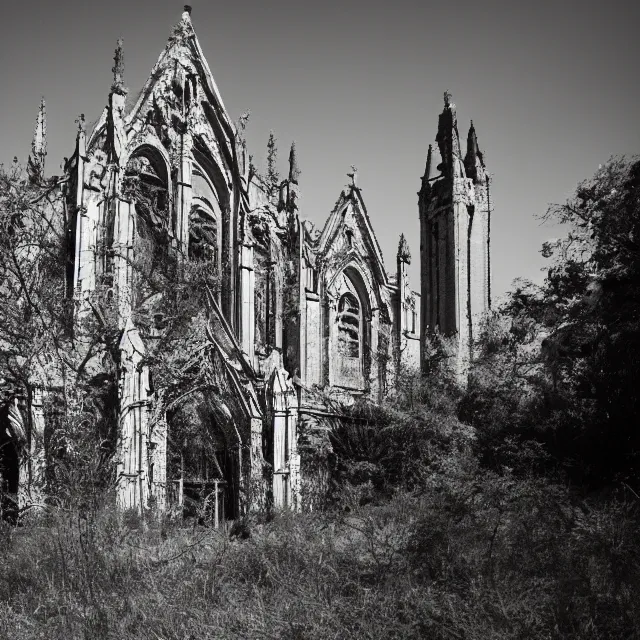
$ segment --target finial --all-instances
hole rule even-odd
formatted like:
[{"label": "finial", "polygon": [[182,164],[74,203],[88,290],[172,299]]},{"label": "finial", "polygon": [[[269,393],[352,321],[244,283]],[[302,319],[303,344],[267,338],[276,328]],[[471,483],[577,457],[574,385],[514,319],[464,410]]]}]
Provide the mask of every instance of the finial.
[{"label": "finial", "polygon": [[448,90],[444,92],[444,101],[445,107],[450,107],[451,105],[452,94]]},{"label": "finial", "polygon": [[411,255],[407,240],[406,239],[404,234],[402,233],[400,237],[398,249],[397,258],[399,262],[404,262],[407,264],[411,264]]},{"label": "finial", "polygon": [[117,41],[117,45],[114,56],[114,67],[112,68],[113,76],[113,81],[112,90],[114,91],[121,92],[125,91],[123,82],[124,80],[124,63],[123,40],[124,39],[120,38]]},{"label": "finial", "polygon": [[355,165],[351,165],[351,170],[352,172],[347,174],[348,177],[351,178],[351,187],[356,187],[357,185],[357,168]]},{"label": "finial", "polygon": [[289,158],[289,180],[293,183],[298,185],[298,180],[301,173],[298,167],[296,149],[294,140],[291,145],[290,153]]},{"label": "finial", "polygon": [[85,121],[85,114],[83,113],[79,115],[79,116],[75,121],[75,122],[78,126],[78,133],[84,133],[86,132]]},{"label": "finial", "polygon": [[188,14],[189,15],[191,15],[192,10],[192,6],[187,4],[185,5],[184,6],[184,12]]}]

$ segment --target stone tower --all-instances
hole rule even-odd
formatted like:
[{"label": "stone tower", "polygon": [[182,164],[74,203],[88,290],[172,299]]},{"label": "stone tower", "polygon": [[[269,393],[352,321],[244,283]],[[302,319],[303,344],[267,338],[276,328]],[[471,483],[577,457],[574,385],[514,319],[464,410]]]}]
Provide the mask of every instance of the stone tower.
[{"label": "stone tower", "polygon": [[421,234],[421,298],[422,336],[421,369],[426,371],[426,350],[430,338],[437,332],[444,336],[452,338],[456,372],[460,380],[464,381],[481,319],[490,306],[490,214],[489,181],[473,123],[469,129],[466,152],[463,157],[458,130],[455,105],[451,101],[451,96],[447,91],[444,95],[444,109],[440,115],[436,139],[437,149],[429,148],[421,189],[418,193]]}]

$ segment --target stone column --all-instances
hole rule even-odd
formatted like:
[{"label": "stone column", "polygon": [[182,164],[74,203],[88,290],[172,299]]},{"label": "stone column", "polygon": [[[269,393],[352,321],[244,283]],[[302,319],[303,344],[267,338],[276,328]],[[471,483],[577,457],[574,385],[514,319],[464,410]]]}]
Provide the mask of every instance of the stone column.
[{"label": "stone column", "polygon": [[380,367],[384,365],[380,362],[379,343],[380,319],[380,313],[378,308],[371,309],[370,328],[370,337],[369,354],[364,353],[363,366],[366,367],[366,358],[369,357],[369,371],[362,371],[368,378],[365,377],[365,390],[368,382],[371,398],[380,399],[381,390],[379,380],[379,375]]},{"label": "stone column", "polygon": [[240,278],[241,320],[240,324],[241,344],[243,352],[251,364],[255,366],[254,360],[255,340],[255,284],[254,261],[254,248],[253,244],[248,243],[240,245]]},{"label": "stone column", "polygon": [[469,310],[470,303],[468,281],[469,273],[468,247],[469,215],[466,205],[459,200],[454,203],[454,221],[455,227],[454,231],[455,263],[455,327],[457,331],[457,350],[455,368],[456,376],[460,384],[465,384],[469,366],[470,332],[470,324],[471,320]]},{"label": "stone column", "polygon": [[177,215],[177,224],[176,233],[180,247],[185,256],[188,255],[189,233],[189,216],[192,204],[192,171],[191,152],[193,144],[193,136],[189,131],[185,131],[181,136],[181,145],[178,172],[177,193],[176,207]]},{"label": "stone column", "polygon": [[301,464],[300,455],[298,452],[298,410],[297,395],[293,389],[288,394],[289,399],[288,414],[289,444],[290,442],[289,465],[289,496],[290,494],[289,507],[295,511],[301,511],[302,507],[301,484]]},{"label": "stone column", "polygon": [[45,474],[46,470],[45,447],[44,441],[45,435],[45,420],[43,403],[44,397],[43,389],[36,387],[32,389],[31,406],[31,423],[30,446],[30,490],[32,502],[41,502],[43,498],[46,478]]},{"label": "stone column", "polygon": [[266,490],[264,477],[262,448],[263,430],[263,420],[259,417],[251,417],[251,424],[250,465],[250,506],[254,509],[262,509],[265,505]]},{"label": "stone column", "polygon": [[167,433],[168,427],[166,419],[162,419],[150,426],[149,431],[149,493],[151,499],[159,513],[164,512],[167,506],[167,486],[166,471],[167,449]]},{"label": "stone column", "polygon": [[336,381],[336,376],[335,365],[332,361],[332,355],[337,352],[337,346],[335,343],[335,327],[337,311],[337,300],[334,299],[327,295],[326,303],[325,344],[323,351],[323,359],[325,364],[326,380],[326,384],[333,386]]},{"label": "stone column", "polygon": [[[78,295],[81,285],[81,264],[83,256],[85,226],[84,221],[85,217],[83,209],[84,205],[84,172],[86,148],[86,138],[84,130],[81,128],[78,132],[77,137],[76,152],[77,156],[76,175],[76,190],[74,203],[76,211],[75,257],[74,280],[74,292]],[[83,118],[80,122],[84,123]]]},{"label": "stone column", "polygon": [[[16,498],[19,510],[29,505],[32,501],[31,488],[32,490],[31,475],[31,466],[29,442],[30,435],[25,427],[23,414],[19,406],[18,399],[14,398],[8,406],[8,414],[7,416],[13,441],[18,457],[19,462],[18,471],[18,482]],[[0,490],[3,488],[0,483]]]},{"label": "stone column", "polygon": [[133,266],[132,268],[135,221],[135,204],[118,198],[116,202],[116,210],[114,224],[114,286],[116,290],[118,310],[118,325],[123,328],[131,314],[133,305],[132,294]]},{"label": "stone column", "polygon": [[119,393],[120,405],[117,474],[117,502],[120,509],[134,509],[141,514],[148,506],[149,491],[148,480],[149,454],[148,456],[149,427],[148,368],[139,366],[144,354],[144,346],[131,320],[129,319],[120,344],[121,358],[121,379]]}]

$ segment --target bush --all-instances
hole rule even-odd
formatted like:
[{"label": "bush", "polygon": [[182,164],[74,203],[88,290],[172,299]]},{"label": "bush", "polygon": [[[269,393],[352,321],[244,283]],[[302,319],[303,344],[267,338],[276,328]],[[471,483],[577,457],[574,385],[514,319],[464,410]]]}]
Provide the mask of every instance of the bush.
[{"label": "bush", "polygon": [[90,517],[77,512],[56,512],[38,524],[4,530],[0,552],[0,636],[16,638],[241,638],[256,637],[319,638],[496,638],[635,638],[640,630],[640,559],[636,533],[639,522],[638,502],[634,496],[618,495],[604,502],[578,500],[562,486],[535,479],[526,480],[480,472],[477,467],[446,466],[416,492],[396,491],[393,500],[364,506],[354,504],[349,512],[303,514],[281,513],[264,525],[253,521],[250,539],[231,538],[222,530],[181,527],[166,521],[151,521],[146,528],[128,526],[119,515],[105,509]]}]

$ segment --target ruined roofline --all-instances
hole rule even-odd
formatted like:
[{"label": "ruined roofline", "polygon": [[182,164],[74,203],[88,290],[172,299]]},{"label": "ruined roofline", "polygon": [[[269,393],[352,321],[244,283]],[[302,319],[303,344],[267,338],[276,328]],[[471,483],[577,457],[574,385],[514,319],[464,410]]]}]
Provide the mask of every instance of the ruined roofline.
[{"label": "ruined roofline", "polygon": [[353,173],[347,174],[353,181],[346,189],[342,190],[334,207],[325,222],[315,245],[318,251],[322,251],[327,248],[327,245],[341,221],[341,216],[351,202],[355,212],[359,212],[364,222],[365,232],[365,241],[368,240],[376,260],[383,284],[388,287],[390,283],[385,266],[383,254],[376,236],[362,195],[362,190],[355,183],[356,174],[355,167],[352,167]]},{"label": "ruined roofline", "polygon": [[184,46],[188,48],[197,70],[201,72],[201,78],[203,86],[218,116],[223,120],[228,135],[233,139],[237,134],[237,128],[229,116],[210,68],[196,34],[191,19],[191,9],[190,5],[185,5],[181,19],[173,28],[170,36],[164,49],[160,54],[134,105],[127,113],[125,117],[125,122],[128,127],[138,114],[142,106],[149,96],[155,83],[160,76],[166,62],[171,59],[173,50],[178,47]]},{"label": "ruined roofline", "polygon": [[458,129],[457,106],[452,102],[452,95],[447,90],[444,94],[444,107],[438,118],[438,124],[435,145],[429,144],[424,174],[421,178],[422,187],[418,195],[432,183],[456,177],[463,177],[473,180],[474,184],[482,184],[486,182],[486,169],[484,154],[478,143],[477,135],[473,120],[471,120],[465,150],[463,146]]},{"label": "ruined roofline", "polygon": [[[208,105],[207,116],[214,126],[219,128],[225,141],[218,141],[229,148],[229,162],[235,162],[236,152],[236,145],[238,138],[238,129],[227,112],[221,96],[192,25],[190,17],[191,8],[185,4],[185,9],[179,22],[174,26],[167,42],[133,105],[126,109],[124,120],[125,131],[129,133],[138,119],[144,119],[141,109],[151,95],[158,80],[162,76],[166,69],[182,56],[188,59],[199,79]],[[108,125],[111,97],[86,136],[85,150],[92,149],[96,141]],[[116,54],[115,65],[112,70],[114,74],[114,81],[111,87],[110,96],[116,93],[122,93],[124,88],[122,43],[119,39]],[[77,147],[71,158],[77,155]],[[176,54],[182,47],[183,51]]]}]

